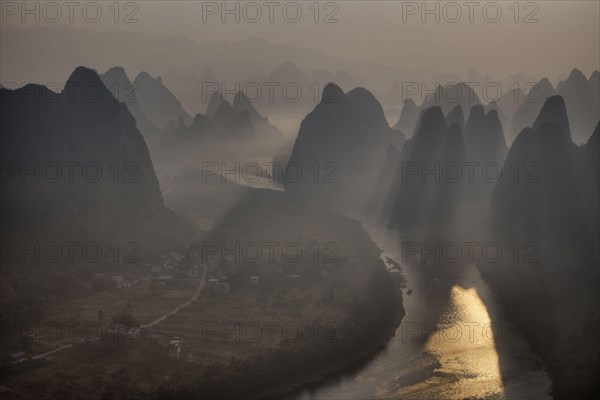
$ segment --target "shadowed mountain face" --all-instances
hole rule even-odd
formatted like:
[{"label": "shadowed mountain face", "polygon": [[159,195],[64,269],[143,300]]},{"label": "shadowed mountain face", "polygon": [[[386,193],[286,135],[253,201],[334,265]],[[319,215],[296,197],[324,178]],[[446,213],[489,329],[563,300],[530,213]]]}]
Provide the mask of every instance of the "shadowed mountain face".
[{"label": "shadowed mountain face", "polygon": [[593,87],[594,83],[590,83],[580,70],[574,68],[558,92],[564,99],[571,123],[571,129],[573,141],[578,144],[586,143],[590,135],[600,118],[600,106],[598,102],[598,89]]},{"label": "shadowed mountain face", "polygon": [[[435,230],[442,235],[440,228],[464,228],[476,221],[492,193],[496,176],[500,171],[507,149],[502,126],[494,109],[485,114],[483,106],[477,105],[472,108],[466,123],[464,136],[460,126],[465,124],[461,105],[453,107],[445,119],[440,106],[432,107],[423,112],[415,135],[407,141],[402,151],[394,176],[389,184],[387,199],[383,203],[380,218],[394,226],[414,227],[418,229]],[[469,174],[467,164],[473,168],[473,172]],[[464,217],[469,220],[460,220],[463,213]],[[450,230],[443,233],[450,234]]]},{"label": "shadowed mountain face", "polygon": [[600,298],[597,282],[600,277],[598,266],[599,258],[598,194],[599,180],[598,162],[600,154],[598,125],[588,142],[582,148],[575,145],[568,134],[569,122],[562,97],[556,95],[546,101],[532,129],[527,127],[516,138],[505,161],[505,170],[519,164],[525,174],[517,181],[512,174],[504,174],[496,186],[491,205],[492,239],[507,246],[518,244],[528,251],[517,259],[499,265],[482,262],[480,266],[518,324],[530,324],[536,328],[525,335],[544,358],[552,377],[557,398],[593,398],[598,391],[597,381],[594,377],[600,365],[599,361],[597,305]]},{"label": "shadowed mountain face", "polygon": [[564,230],[568,233],[567,237],[578,232],[570,231],[583,226],[583,217],[579,203],[579,190],[576,184],[576,178],[571,161],[574,147],[559,126],[551,122],[542,121],[538,124],[537,129],[527,128],[517,137],[505,162],[507,168],[516,163],[535,165],[539,172],[529,178],[531,185],[516,183],[510,174],[502,178],[496,187],[492,203],[492,208],[496,214],[495,222],[500,230],[508,237],[516,233],[511,225],[513,221],[518,221],[520,233],[539,239],[543,235],[553,235]]},{"label": "shadowed mountain face", "polygon": [[482,106],[479,105],[472,108],[467,121],[465,131],[465,144],[468,160],[472,162],[478,163],[478,169],[481,173],[473,184],[470,185],[468,197],[472,200],[483,204],[489,201],[491,195],[494,187],[494,183],[500,173],[508,149],[507,148],[502,125],[500,121],[496,110],[490,110],[486,115]]},{"label": "shadowed mountain face", "polygon": [[401,162],[395,174],[385,210],[389,210],[391,226],[410,225],[424,223],[428,218],[433,206],[433,200],[437,184],[436,179],[430,179],[423,181],[421,173],[423,169],[433,170],[435,165],[443,161],[444,153],[444,148],[448,146],[446,139],[448,127],[443,114],[441,108],[436,106],[428,109],[421,118],[418,130],[414,136],[407,140],[401,155]]},{"label": "shadowed mountain face", "polygon": [[465,120],[462,107],[460,105],[456,105],[447,115],[446,118],[446,122],[449,127],[453,124],[457,124],[458,128],[460,128],[461,132],[463,132],[465,128]]},{"label": "shadowed mountain face", "polygon": [[[442,180],[435,190],[432,206],[429,225],[439,227],[447,227],[461,223],[460,219],[459,210],[460,204],[465,201],[468,194],[464,182],[454,182],[450,180]],[[461,165],[468,160],[462,133],[461,129],[457,123],[454,123],[449,126],[441,156],[441,161],[442,165],[450,165],[451,163]]]},{"label": "shadowed mountain face", "polygon": [[224,127],[224,130],[231,139],[246,139],[253,138],[256,134],[256,130],[253,126],[249,110],[243,110],[236,114],[228,121]]},{"label": "shadowed mountain face", "polygon": [[156,163],[160,166],[178,166],[188,163],[194,164],[204,162],[207,156],[211,159],[218,156],[215,154],[231,155],[238,153],[248,158],[269,156],[278,151],[286,142],[282,133],[255,109],[254,105],[240,92],[235,95],[233,101],[229,102],[220,92],[215,92],[209,100],[207,114],[196,114],[191,122],[186,122],[185,118],[181,116],[176,121],[171,121],[165,126],[160,142],[153,154]]},{"label": "shadowed mountain face", "polygon": [[[229,102],[224,100],[220,103],[217,99],[213,104],[219,104],[211,115],[210,112],[208,115],[212,120],[216,127],[222,127],[229,123],[235,115],[233,108]],[[221,97],[220,94],[216,97]]]},{"label": "shadowed mountain face", "polygon": [[464,120],[461,124],[457,106],[462,110],[470,110],[473,106],[481,104],[480,98],[470,86],[461,82],[456,84],[438,85],[435,92],[427,95],[420,106],[416,106],[412,99],[406,100],[399,120],[393,129],[399,129],[407,135],[411,135],[419,130],[419,124],[422,119],[425,112],[430,108],[436,106],[440,107],[444,115],[451,116],[452,122],[458,123],[461,130],[464,130]]},{"label": "shadowed mountain face", "polygon": [[547,99],[532,127],[535,130],[539,130],[542,124],[548,122],[552,123],[559,127],[567,140],[567,142],[571,142],[571,133],[569,125],[569,118],[568,118],[564,100],[561,96],[552,96]]},{"label": "shadowed mountain face", "polygon": [[[321,101],[303,120],[288,165],[289,176],[283,179],[287,190],[297,195],[302,195],[317,201],[325,201],[336,207],[344,205],[351,209],[362,208],[367,195],[364,191],[364,184],[372,184],[383,163],[389,145],[402,146],[404,138],[401,133],[390,128],[386,120],[380,103],[366,89],[356,88],[345,94],[337,85],[329,84],[324,89]],[[301,172],[302,176],[294,182],[292,166]]]},{"label": "shadowed mountain face", "polygon": [[127,108],[135,119],[138,128],[144,137],[150,147],[159,140],[162,134],[162,130],[148,119],[147,115],[141,109],[137,93],[137,88],[129,79],[125,71],[122,67],[113,67],[100,76],[103,83],[113,94],[118,100],[126,104]]},{"label": "shadowed mountain face", "polygon": [[531,127],[534,121],[538,115],[544,103],[545,99],[555,94],[555,91],[552,85],[547,78],[544,78],[530,88],[521,105],[515,112],[512,119],[510,141],[514,140],[519,133],[526,127]]},{"label": "shadowed mountain face", "polygon": [[433,106],[439,106],[444,114],[448,114],[453,108],[459,105],[465,110],[470,110],[473,106],[481,104],[480,98],[470,86],[464,83],[460,82],[459,83],[446,85],[447,86],[438,85],[435,93],[426,96],[423,103],[420,108],[423,110]]},{"label": "shadowed mountain face", "polygon": [[220,92],[215,92],[210,98],[206,115],[197,114],[189,128],[184,119],[180,118],[177,129],[173,130],[176,135],[188,133],[198,138],[203,137],[221,140],[239,140],[263,142],[273,146],[281,145],[284,139],[283,135],[276,127],[269,123],[268,118],[262,116],[242,92],[238,92],[235,96],[232,103],[226,100]]},{"label": "shadowed mountain face", "polygon": [[586,142],[600,117],[598,94],[600,90],[597,71],[591,75],[589,80],[577,69],[573,69],[566,79],[560,82],[555,91],[546,77],[532,87],[519,108],[515,113],[512,120],[511,137],[515,137],[524,128],[532,125],[539,113],[546,99],[556,94],[560,95],[564,100],[570,122],[570,135],[575,143],[582,144]]},{"label": "shadowed mountain face", "polygon": [[241,116],[245,119],[245,114],[254,128],[258,140],[265,141],[274,144],[280,144],[283,140],[283,134],[273,125],[269,122],[268,118],[261,115],[256,109],[253,104],[242,92],[238,92],[235,96],[233,102],[233,114],[237,117]]},{"label": "shadowed mountain face", "polygon": [[600,121],[590,138],[583,148],[584,149],[582,157],[578,161],[584,165],[579,168],[586,168],[589,173],[579,177],[580,181],[580,187],[583,188],[583,198],[586,203],[584,210],[586,210],[586,219],[589,225],[589,231],[593,233],[600,233],[600,211],[598,204],[600,196]]},{"label": "shadowed mountain face", "polygon": [[224,102],[226,101],[220,92],[215,92],[211,97],[208,104],[206,114],[208,117],[213,118],[215,114],[219,109]]},{"label": "shadowed mountain face", "polygon": [[402,132],[406,135],[412,135],[418,120],[419,116],[419,109],[416,105],[412,99],[407,99],[404,103],[398,122],[395,124],[393,128]]},{"label": "shadowed mountain face", "polygon": [[492,110],[485,114],[483,106],[477,105],[472,108],[467,121],[465,131],[465,143],[469,159],[483,163],[497,163],[502,164],[507,151],[503,128],[501,124],[496,110]]},{"label": "shadowed mountain face", "polygon": [[[598,168],[598,161],[600,152],[598,151],[599,147],[600,139],[600,121],[596,126],[596,127],[592,135],[588,141],[585,146],[586,150],[587,157],[591,160],[592,164],[590,165],[592,166],[591,170],[595,177],[599,175],[600,171]],[[598,180],[595,181],[598,183]]]},{"label": "shadowed mountain face", "polygon": [[520,233],[536,238],[548,235],[555,239],[559,234],[571,240],[585,235],[587,222],[585,217],[586,207],[582,207],[582,200],[591,196],[582,196],[582,191],[598,185],[593,179],[599,172],[594,169],[599,155],[590,150],[597,146],[598,126],[586,146],[578,147],[573,144],[569,134],[569,121],[563,97],[554,95],[546,100],[533,126],[522,131],[514,142],[506,159],[505,169],[517,163],[534,167],[528,177],[524,177],[530,185],[517,181],[509,174],[504,174],[495,188],[492,205],[492,209],[496,214],[496,229],[508,237],[516,232],[510,225],[518,220]]},{"label": "shadowed mountain face", "polygon": [[594,71],[591,75],[589,80],[589,84],[591,89],[592,95],[595,97],[596,101],[600,103],[600,72],[598,71]]},{"label": "shadowed mountain face", "polygon": [[197,114],[189,127],[185,124],[184,119],[180,117],[177,125],[167,131],[168,136],[164,142],[178,141],[179,140],[189,143],[189,140],[194,140],[206,138],[210,135],[215,135],[215,129],[212,123],[208,117],[201,114]]},{"label": "shadowed mountain face", "polygon": [[516,89],[511,89],[502,94],[496,103],[499,110],[510,120],[519,107],[523,102],[527,94],[520,88]]},{"label": "shadowed mountain face", "polygon": [[[503,131],[505,131],[505,137],[506,135],[506,131],[510,129],[511,123],[509,118],[504,114],[502,110],[496,102],[494,102],[487,104],[484,108],[485,112],[488,113],[493,110],[497,115],[497,117],[501,124],[503,128]],[[505,140],[506,142],[506,137]]]},{"label": "shadowed mountain face", "polygon": [[141,108],[152,122],[162,129],[171,121],[178,121],[181,116],[185,123],[190,125],[192,118],[183,108],[179,101],[169,89],[164,86],[160,77],[155,79],[145,72],[141,72],[134,80],[134,84],[137,91],[137,96]]},{"label": "shadowed mountain face", "polygon": [[[461,226],[460,211],[464,204],[472,202],[473,193],[466,180],[459,177],[465,172],[460,172],[465,162],[469,160],[465,146],[465,141],[459,123],[463,123],[461,106],[457,106],[445,119],[440,107],[432,107],[425,111],[419,124],[419,128],[415,135],[407,141],[397,163],[387,191],[387,198],[384,202],[380,218],[395,227],[400,226],[409,228],[424,234],[441,236],[449,233],[453,226]],[[449,124],[448,120],[457,121]]]},{"label": "shadowed mountain face", "polygon": [[328,70],[322,69],[316,69],[313,73],[308,83],[317,83],[322,87],[326,86],[330,82],[334,82],[343,89],[357,86],[358,82],[346,71],[341,70],[334,74],[334,73]]},{"label": "shadowed mountain face", "polygon": [[[54,93],[42,86],[30,85],[15,91],[2,90],[1,153],[3,163],[16,171],[3,178],[2,210],[12,210],[2,215],[2,228],[5,233],[28,227],[43,232],[81,232],[107,239],[115,226],[121,226],[120,235],[142,230],[141,240],[162,238],[169,242],[181,240],[181,234],[190,233],[190,227],[165,207],[146,145],[127,106],[116,100],[93,70],[80,67],[73,72],[61,93]],[[156,227],[158,223],[164,224],[159,231]],[[23,175],[25,170],[34,172]]]}]

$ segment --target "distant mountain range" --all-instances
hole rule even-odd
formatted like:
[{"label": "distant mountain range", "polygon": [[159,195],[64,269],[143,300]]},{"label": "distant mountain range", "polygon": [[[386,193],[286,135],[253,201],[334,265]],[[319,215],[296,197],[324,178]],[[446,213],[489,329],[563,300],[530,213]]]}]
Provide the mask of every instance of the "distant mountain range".
[{"label": "distant mountain range", "polygon": [[[274,43],[255,37],[236,42],[223,41],[199,43],[183,37],[157,37],[140,33],[120,31],[98,31],[79,29],[66,26],[37,26],[24,28],[4,27],[0,41],[4,56],[0,63],[4,75],[17,82],[27,82],[34,78],[47,82],[63,82],[65,72],[83,64],[93,65],[99,70],[106,70],[115,65],[121,65],[128,71],[135,73],[146,71],[152,76],[163,75],[173,67],[178,69],[189,77],[201,77],[208,67],[218,73],[219,78],[242,81],[253,71],[272,71],[286,62],[294,63],[301,71],[315,71],[323,69],[331,71],[345,71],[374,87],[383,89],[397,77],[410,75],[407,71],[374,63],[352,61],[296,46]],[[28,75],[23,75],[22,64],[29,64]],[[25,53],[9,44],[18,42],[21,49],[29,49]],[[56,43],[60,43],[61,57],[56,57]],[[153,49],[150,51],[132,51],[132,49]],[[175,92],[180,93],[178,88],[172,87]],[[43,58],[46,63],[38,63]]]},{"label": "distant mountain range", "polygon": [[323,69],[314,70],[308,69],[301,70],[292,62],[286,61],[270,70],[257,70],[242,77],[238,77],[226,68],[220,68],[216,72],[211,66],[205,69],[200,78],[192,67],[175,69],[171,67],[165,77],[165,82],[189,108],[200,110],[206,110],[211,95],[216,91],[227,93],[242,91],[258,109],[264,112],[273,113],[302,114],[310,111],[319,100],[320,93],[327,83],[334,82],[344,90],[348,90],[361,85],[360,80],[355,79],[350,73],[344,70],[340,70],[336,73]]},{"label": "distant mountain range", "polygon": [[217,140],[230,140],[253,141],[268,143],[274,146],[281,144],[284,138],[281,132],[269,122],[267,118],[260,115],[254,106],[242,92],[238,92],[231,103],[219,92],[215,92],[211,97],[208,106],[206,115],[197,114],[189,127],[183,118],[179,118],[177,125],[166,129],[167,139],[171,136],[180,139],[187,137],[203,138]]},{"label": "distant mountain range", "polygon": [[136,125],[144,137],[149,146],[156,142],[161,137],[162,129],[149,119],[147,115],[142,110],[140,105],[139,92],[138,86],[130,81],[123,67],[114,67],[99,76],[104,84],[118,100],[124,103],[136,121]]},{"label": "distant mountain range", "polygon": [[600,104],[598,100],[598,94],[600,90],[598,82],[598,71],[594,72],[588,80],[578,69],[573,69],[564,82],[555,90],[547,79],[543,79],[530,89],[523,102],[512,117],[511,136],[515,137],[524,128],[532,125],[547,98],[556,94],[560,95],[564,99],[571,124],[573,142],[580,144],[585,143],[600,118]]},{"label": "distant mountain range", "polygon": [[[566,79],[560,82],[560,88],[555,89],[546,77],[534,84],[530,84],[507,90],[495,101],[485,105],[485,111],[495,110],[506,134],[506,139],[509,143],[526,127],[531,126],[538,115],[546,99],[556,94],[560,95],[564,98],[573,130],[573,140],[579,144],[585,143],[600,117],[600,106],[599,99],[600,85],[599,80],[600,73],[596,70],[588,79],[577,69],[573,69]],[[461,105],[463,110],[470,110],[474,105],[483,104],[475,89],[464,83],[445,85],[438,85],[435,93],[428,94],[420,105],[415,104],[413,99],[406,99],[399,119],[393,128],[401,130],[410,137],[418,128],[417,123],[425,110],[435,105],[439,105],[446,116],[455,105]],[[521,87],[527,88],[526,94]]]},{"label": "distant mountain range", "polygon": [[198,158],[201,150],[205,150],[211,143],[224,142],[243,144],[253,143],[258,145],[262,144],[275,148],[285,143],[285,138],[278,128],[271,124],[266,117],[261,115],[243,93],[237,93],[230,102],[219,92],[215,92],[210,98],[206,114],[198,113],[192,118],[182,106],[178,99],[163,83],[160,77],[154,78],[142,71],[131,83],[123,67],[113,67],[101,76],[102,81],[124,103],[135,118],[138,127],[147,142],[156,163],[161,164],[166,163],[171,164],[176,160],[184,161]]}]

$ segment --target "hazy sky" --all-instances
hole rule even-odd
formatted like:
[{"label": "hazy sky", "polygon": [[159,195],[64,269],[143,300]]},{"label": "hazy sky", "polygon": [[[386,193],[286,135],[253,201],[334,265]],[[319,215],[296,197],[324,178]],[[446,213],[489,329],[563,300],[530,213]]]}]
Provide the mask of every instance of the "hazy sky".
[{"label": "hazy sky", "polygon": [[[281,43],[292,44],[357,61],[371,61],[404,69],[438,73],[465,73],[472,67],[483,73],[502,76],[513,71],[552,78],[577,66],[588,75],[600,65],[600,1],[586,1],[551,1],[519,2],[517,8],[514,1],[485,2],[458,2],[349,1],[320,2],[316,8],[313,1],[271,2],[273,11],[271,23],[268,2],[226,2],[229,9],[239,8],[237,23],[235,13],[223,16],[223,2],[175,1],[153,1],[121,2],[118,23],[114,23],[115,11],[112,1],[98,2],[103,14],[97,23],[87,22],[82,16],[82,5],[75,9],[73,24],[67,21],[68,9],[63,6],[63,16],[57,22],[88,29],[136,31],[161,36],[185,36],[198,41],[239,40],[254,36]],[[33,15],[26,16],[26,23],[21,22],[21,2],[2,2],[2,26],[24,26],[36,24]],[[51,7],[41,12],[40,25],[55,17],[56,11]],[[90,20],[94,19],[95,5],[86,10]],[[138,23],[122,23],[128,14]],[[292,23],[299,8],[303,12],[297,23]],[[17,4],[19,8],[16,15],[7,3]],[[422,16],[423,7],[434,12]],[[253,23],[258,9],[263,14]],[[327,16],[331,23],[323,23]]]}]

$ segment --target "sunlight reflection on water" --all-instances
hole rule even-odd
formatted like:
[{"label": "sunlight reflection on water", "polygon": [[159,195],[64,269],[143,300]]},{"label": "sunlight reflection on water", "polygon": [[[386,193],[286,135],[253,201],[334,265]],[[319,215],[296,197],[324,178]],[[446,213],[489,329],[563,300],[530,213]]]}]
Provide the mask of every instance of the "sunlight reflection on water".
[{"label": "sunlight reflection on water", "polygon": [[[406,315],[387,348],[359,371],[326,382],[311,390],[302,391],[295,399],[361,399],[470,400],[475,399],[498,400],[550,400],[551,383],[539,359],[507,318],[473,263],[461,269],[453,268],[434,270],[440,287],[432,289],[422,278],[421,268],[402,262],[400,249],[402,238],[399,234],[385,229],[367,229],[383,253],[382,258],[390,269],[399,264],[408,283],[403,296]],[[431,305],[439,301],[437,294],[443,285],[448,285],[449,295],[442,313],[431,322],[428,317]],[[406,294],[411,288],[411,295]]]},{"label": "sunlight reflection on water", "polygon": [[451,290],[450,299],[450,304],[437,326],[434,334],[430,336],[425,346],[426,350],[436,355],[442,367],[436,371],[445,375],[458,377],[455,382],[445,382],[444,397],[449,399],[468,398],[478,396],[503,395],[503,387],[499,365],[499,360],[494,341],[493,328],[492,322],[485,306],[479,297],[475,288],[465,289],[455,285]]}]

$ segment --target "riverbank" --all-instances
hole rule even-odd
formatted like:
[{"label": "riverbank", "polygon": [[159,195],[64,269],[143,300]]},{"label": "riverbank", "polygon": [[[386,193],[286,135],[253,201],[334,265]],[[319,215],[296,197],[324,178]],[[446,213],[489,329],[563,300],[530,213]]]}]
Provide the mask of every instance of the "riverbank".
[{"label": "riverbank", "polygon": [[[357,400],[377,398],[454,400],[459,399],[549,399],[550,382],[539,359],[524,340],[514,336],[515,329],[507,319],[501,305],[497,303],[473,264],[462,266],[424,264],[412,257],[406,260],[402,257],[403,242],[414,239],[396,231],[367,225],[365,229],[383,253],[382,257],[391,271],[399,264],[406,282],[403,306],[406,313],[396,334],[381,352],[369,362],[356,369],[306,388],[290,397],[299,400],[320,400],[324,399]],[[494,332],[486,328],[494,325]]]},{"label": "riverbank", "polygon": [[[148,333],[133,343],[99,343],[94,346],[79,346],[52,359],[48,364],[15,379],[24,387],[30,381],[53,376],[56,371],[74,371],[64,378],[65,382],[78,382],[71,392],[85,398],[98,398],[107,393],[125,393],[121,398],[144,397],[154,399],[226,399],[284,397],[298,389],[364,366],[382,350],[393,336],[404,315],[400,289],[401,279],[395,283],[392,278],[401,274],[388,273],[380,250],[358,221],[341,216],[324,207],[319,207],[275,191],[248,189],[239,205],[228,212],[223,220],[192,245],[190,251],[203,254],[207,243],[229,249],[252,247],[264,256],[250,263],[243,252],[227,256],[217,253],[207,259],[208,279],[227,282],[226,290],[219,292],[212,286],[187,306],[148,329]],[[179,357],[173,357],[165,344],[175,337],[183,339]],[[280,251],[290,247],[302,250],[299,254]],[[265,242],[273,245],[272,257],[264,246]],[[303,334],[298,341],[294,337],[296,327]],[[134,316],[137,304],[132,304]],[[124,371],[116,375],[109,371]]]},{"label": "riverbank", "polygon": [[[284,398],[293,398],[302,391],[324,384],[330,381],[356,371],[367,365],[381,353],[385,350],[389,343],[395,336],[397,330],[406,314],[402,302],[403,300],[401,292],[398,292],[398,302],[395,315],[388,321],[394,321],[389,324],[389,328],[382,333],[381,337],[373,341],[367,346],[362,347],[359,351],[348,353],[346,357],[338,359],[334,362],[316,369],[307,374],[303,375],[301,379],[295,378],[272,387],[262,390],[249,398],[254,399],[259,399],[272,400]],[[402,284],[403,280],[398,280],[398,285]]]}]

